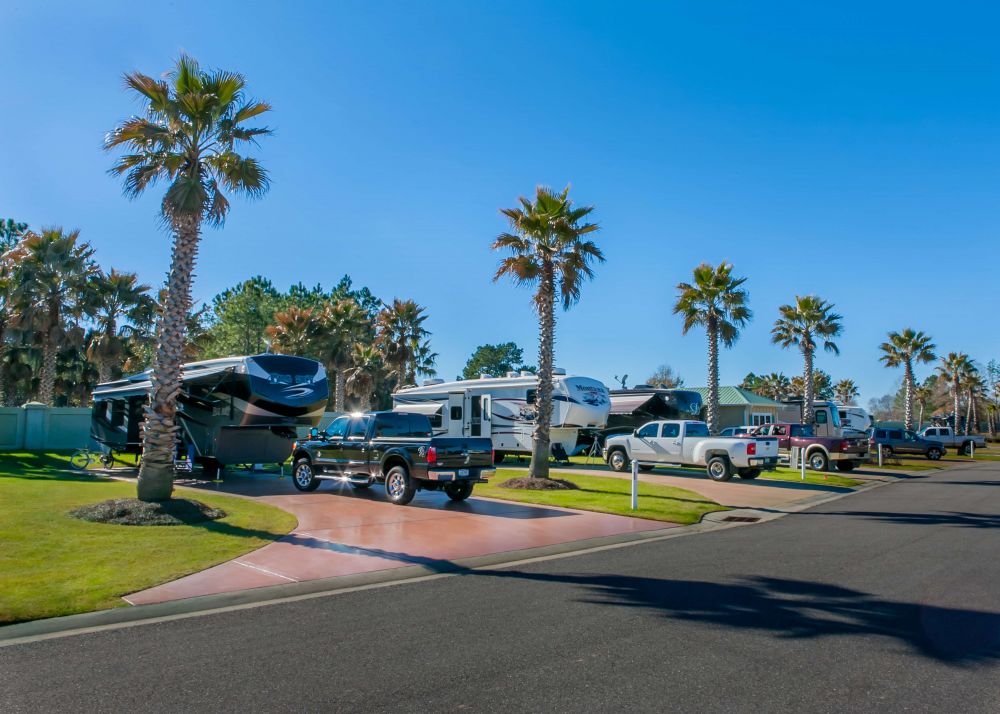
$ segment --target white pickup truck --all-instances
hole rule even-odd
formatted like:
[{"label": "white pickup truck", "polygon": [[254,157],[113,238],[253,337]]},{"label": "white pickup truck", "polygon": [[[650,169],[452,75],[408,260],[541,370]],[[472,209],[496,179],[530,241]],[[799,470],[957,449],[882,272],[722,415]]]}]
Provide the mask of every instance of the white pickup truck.
[{"label": "white pickup truck", "polygon": [[772,470],[778,465],[778,439],[771,437],[734,438],[726,437],[710,437],[706,423],[698,421],[653,421],[637,429],[630,435],[611,436],[605,441],[604,459],[612,469],[619,472],[629,470],[631,460],[637,461],[641,470],[647,471],[660,464],[705,467],[709,477],[716,481],[729,481],[734,473],[745,479],[755,479],[763,469]]},{"label": "white pickup truck", "polygon": [[987,447],[985,438],[981,436],[954,434],[952,427],[927,427],[917,434],[924,439],[938,442],[947,447],[951,447],[957,449],[958,453],[965,455],[970,454],[970,445],[974,445],[976,449],[982,449]]}]

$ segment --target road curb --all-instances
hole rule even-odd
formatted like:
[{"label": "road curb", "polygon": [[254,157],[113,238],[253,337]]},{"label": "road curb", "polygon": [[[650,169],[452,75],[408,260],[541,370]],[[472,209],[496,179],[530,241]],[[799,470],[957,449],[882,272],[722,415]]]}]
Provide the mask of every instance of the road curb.
[{"label": "road curb", "polygon": [[331,596],[343,593],[449,577],[487,568],[506,568],[554,559],[766,522],[854,494],[902,481],[881,481],[844,492],[818,495],[777,509],[732,509],[707,513],[699,523],[686,526],[666,526],[660,529],[573,541],[534,548],[364,573],[262,587],[228,593],[201,596],[162,603],[132,606],[33,621],[0,627],[0,648],[51,639],[265,606]]}]

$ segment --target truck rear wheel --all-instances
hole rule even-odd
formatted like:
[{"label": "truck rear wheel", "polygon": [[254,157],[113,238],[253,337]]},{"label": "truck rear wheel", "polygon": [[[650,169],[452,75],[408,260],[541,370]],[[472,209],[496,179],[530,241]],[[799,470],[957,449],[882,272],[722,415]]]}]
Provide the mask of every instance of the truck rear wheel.
[{"label": "truck rear wheel", "polygon": [[755,479],[761,475],[761,469],[757,468],[745,468],[738,471],[739,478],[746,480],[750,480]]},{"label": "truck rear wheel", "polygon": [[619,472],[623,472],[628,470],[630,461],[624,450],[620,448],[615,448],[610,453],[608,457],[608,463],[612,470]]},{"label": "truck rear wheel", "polygon": [[406,505],[412,501],[416,492],[416,488],[407,470],[402,466],[397,465],[391,468],[386,475],[385,485],[387,496],[390,502],[397,505]]},{"label": "truck rear wheel", "polygon": [[452,501],[459,502],[466,500],[472,494],[474,485],[472,482],[464,481],[466,482],[454,482],[446,484],[444,489],[447,495]]},{"label": "truck rear wheel", "polygon": [[712,458],[708,461],[706,469],[708,475],[712,480],[722,482],[732,479],[732,470],[729,462],[726,458],[717,456]]},{"label": "truck rear wheel", "polygon": [[827,454],[821,450],[817,450],[808,455],[807,459],[810,469],[821,472],[827,471],[829,466],[829,460]]},{"label": "truck rear wheel", "polygon": [[293,476],[292,480],[294,485],[299,491],[308,492],[316,490],[320,484],[320,480],[317,479],[311,462],[308,458],[301,458],[295,461],[293,469]]},{"label": "truck rear wheel", "polygon": [[848,472],[853,471],[856,465],[854,461],[846,460],[836,461],[836,467],[838,471],[844,472]]}]

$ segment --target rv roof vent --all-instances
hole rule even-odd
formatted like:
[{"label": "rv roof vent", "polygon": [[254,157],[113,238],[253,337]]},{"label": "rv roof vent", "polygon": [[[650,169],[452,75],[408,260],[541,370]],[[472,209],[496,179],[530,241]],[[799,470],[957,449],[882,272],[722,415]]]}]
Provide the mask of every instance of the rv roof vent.
[{"label": "rv roof vent", "polygon": [[432,379],[427,379],[423,381],[423,386],[431,386],[438,385],[444,383],[444,380],[440,378],[430,378]]},{"label": "rv roof vent", "polygon": [[479,375],[479,379],[493,379],[492,375],[491,375],[484,373]]},{"label": "rv roof vent", "polygon": [[505,374],[507,378],[514,378],[519,376],[519,373],[516,371],[509,371]]},{"label": "rv roof vent", "polygon": [[520,372],[520,376],[525,377],[535,376],[533,372],[529,370],[523,370]]},{"label": "rv roof vent", "polygon": [[555,375],[559,375],[561,376],[566,375],[566,370],[562,368],[554,367],[552,370],[552,374]]}]

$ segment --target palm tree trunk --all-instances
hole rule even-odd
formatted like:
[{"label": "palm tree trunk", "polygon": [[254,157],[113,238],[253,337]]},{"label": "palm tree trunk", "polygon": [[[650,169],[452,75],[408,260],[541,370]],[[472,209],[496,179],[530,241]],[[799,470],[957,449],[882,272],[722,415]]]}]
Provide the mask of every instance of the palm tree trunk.
[{"label": "palm tree trunk", "polygon": [[906,430],[913,430],[913,385],[914,379],[912,365],[908,360],[905,365],[904,386],[905,390],[904,399],[904,426]]},{"label": "palm tree trunk", "polygon": [[173,489],[174,461],[177,445],[176,404],[181,385],[180,377],[186,342],[186,321],[191,301],[191,287],[200,236],[200,217],[183,216],[174,218],[173,227],[175,235],[164,310],[157,329],[158,342],[152,365],[150,401],[146,408],[146,415],[142,463],[138,479],[138,498],[144,501],[169,500]]},{"label": "palm tree trunk", "polygon": [[808,347],[803,347],[804,363],[804,403],[802,409],[802,414],[801,423],[805,425],[811,425],[814,421],[814,409],[813,405],[814,397],[813,366],[813,353],[812,349]]},{"label": "palm tree trunk", "polygon": [[528,476],[538,478],[549,478],[550,430],[552,410],[552,372],[553,368],[555,308],[554,289],[554,267],[551,262],[543,263],[537,303],[540,321],[540,328],[538,389],[536,403],[536,423],[533,437],[532,452]]},{"label": "palm tree trunk", "polygon": [[7,399],[8,399],[7,388],[7,356],[9,348],[4,338],[4,330],[0,328],[0,406],[8,406]]},{"label": "palm tree trunk", "polygon": [[710,317],[708,322],[706,331],[708,342],[708,403],[706,409],[706,421],[709,433],[714,434],[718,433],[719,405],[719,361],[718,326],[715,318]]},{"label": "palm tree trunk", "polygon": [[100,360],[98,367],[98,379],[99,383],[105,383],[111,381],[111,364],[105,360]]},{"label": "palm tree trunk", "polygon": [[970,397],[972,412],[972,433],[979,433],[979,423],[978,402],[977,395],[970,391]]},{"label": "palm tree trunk", "polygon": [[953,382],[954,410],[953,425],[953,433],[956,435],[960,433],[959,424],[960,400],[960,394],[959,383],[956,378]]},{"label": "palm tree trunk", "polygon": [[922,426],[924,410],[924,404],[922,400],[919,405],[919,423],[917,428],[920,429]]},{"label": "palm tree trunk", "polygon": [[38,401],[47,405],[52,406],[53,402],[56,360],[56,347],[50,334],[47,332],[43,343],[42,358],[42,364],[40,374],[39,384]]},{"label": "palm tree trunk", "polygon": [[970,434],[970,430],[972,414],[972,393],[970,389],[967,393],[966,415],[964,432],[965,436]]},{"label": "palm tree trunk", "polygon": [[345,412],[346,377],[344,369],[336,369],[335,380],[334,412]]}]

